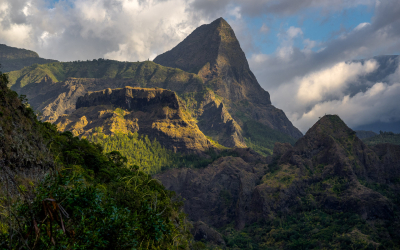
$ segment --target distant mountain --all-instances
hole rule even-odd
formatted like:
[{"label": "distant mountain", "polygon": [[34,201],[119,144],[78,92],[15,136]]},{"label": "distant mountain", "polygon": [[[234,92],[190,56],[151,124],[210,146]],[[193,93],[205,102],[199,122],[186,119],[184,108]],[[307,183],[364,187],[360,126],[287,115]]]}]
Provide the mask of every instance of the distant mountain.
[{"label": "distant mountain", "polygon": [[393,121],[391,122],[376,122],[355,127],[352,129],[359,130],[370,130],[376,133],[378,133],[381,131],[388,131],[396,133],[400,133],[400,121]]},{"label": "distant mountain", "polygon": [[377,135],[376,133],[372,131],[357,130],[355,131],[358,138],[363,139],[369,138]]},{"label": "distant mountain", "polygon": [[372,146],[374,146],[378,144],[388,143],[398,145],[400,145],[400,133],[398,134],[391,132],[383,132],[381,131],[380,133],[372,137],[365,138],[364,140],[363,140],[365,144]]},{"label": "distant mountain", "polygon": [[0,70],[3,72],[8,72],[12,71],[19,70],[27,66],[30,66],[34,64],[43,64],[53,62],[58,62],[55,60],[40,58],[36,52],[24,49],[17,48],[8,46],[4,44],[0,44],[0,62],[1,66]]}]

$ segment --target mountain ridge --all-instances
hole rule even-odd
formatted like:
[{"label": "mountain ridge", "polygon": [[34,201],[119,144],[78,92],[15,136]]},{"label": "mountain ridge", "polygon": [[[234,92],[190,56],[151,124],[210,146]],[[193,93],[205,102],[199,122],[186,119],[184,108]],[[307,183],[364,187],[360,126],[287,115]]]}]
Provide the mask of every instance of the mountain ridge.
[{"label": "mountain ridge", "polygon": [[4,44],[0,44],[0,61],[3,72],[9,72],[22,69],[22,68],[36,64],[42,64],[52,62],[56,62],[58,60],[46,59],[39,57],[38,53],[30,50],[13,47],[8,46]]}]

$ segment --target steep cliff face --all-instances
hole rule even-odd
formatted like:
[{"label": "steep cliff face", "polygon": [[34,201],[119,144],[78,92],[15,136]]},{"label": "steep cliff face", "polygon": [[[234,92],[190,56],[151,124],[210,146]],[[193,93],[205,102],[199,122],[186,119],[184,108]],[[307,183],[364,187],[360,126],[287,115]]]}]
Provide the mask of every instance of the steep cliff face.
[{"label": "steep cliff face", "polygon": [[249,203],[254,189],[267,168],[266,159],[249,149],[235,149],[237,157],[230,156],[220,158],[205,169],[172,169],[154,177],[160,180],[167,189],[174,191],[186,199],[184,208],[190,219],[196,222],[200,220],[216,228],[222,227],[234,221],[240,226],[244,226],[243,222],[247,212],[249,212]]},{"label": "steep cliff face", "polygon": [[295,138],[300,138],[302,135],[300,131],[292,125],[283,112],[271,105],[269,93],[260,86],[250,69],[247,60],[231,27],[223,18],[219,18],[210,24],[201,26],[194,31],[184,40],[171,50],[160,55],[155,58],[154,62],[166,66],[179,68],[189,72],[196,73],[202,78],[206,85],[213,89],[216,94],[221,97],[236,120],[242,120],[242,118],[235,113],[242,113],[249,119],[259,121],[272,128],[285,133]]},{"label": "steep cliff face", "polygon": [[194,120],[186,110],[186,109],[175,92],[161,89],[138,88],[127,87],[119,89],[106,89],[102,91],[90,92],[84,96],[78,98],[76,105],[76,110],[69,115],[64,115],[58,118],[56,123],[61,131],[71,131],[78,136],[89,136],[96,132],[96,128],[101,128],[103,133],[107,135],[118,133],[138,132],[140,134],[146,135],[151,139],[157,139],[164,147],[180,152],[201,153],[213,147],[211,143],[199,129]]}]

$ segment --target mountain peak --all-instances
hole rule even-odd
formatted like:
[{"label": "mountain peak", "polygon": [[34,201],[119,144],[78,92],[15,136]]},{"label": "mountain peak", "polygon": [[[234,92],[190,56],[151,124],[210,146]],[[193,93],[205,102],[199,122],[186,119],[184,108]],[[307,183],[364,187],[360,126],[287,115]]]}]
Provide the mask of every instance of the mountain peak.
[{"label": "mountain peak", "polygon": [[179,68],[185,71],[197,74],[202,78],[205,83],[212,83],[212,86],[218,95],[235,102],[247,99],[251,99],[256,102],[262,104],[270,104],[270,98],[268,92],[261,88],[254,75],[251,71],[246,57],[232,28],[223,18],[219,18],[209,24],[205,24],[196,29],[186,38],[174,48],[156,57],[153,62],[169,67]]},{"label": "mountain peak", "polygon": [[321,133],[328,134],[334,137],[341,137],[355,134],[355,132],[346,125],[341,118],[337,115],[325,115],[310,128],[306,135],[308,134]]}]

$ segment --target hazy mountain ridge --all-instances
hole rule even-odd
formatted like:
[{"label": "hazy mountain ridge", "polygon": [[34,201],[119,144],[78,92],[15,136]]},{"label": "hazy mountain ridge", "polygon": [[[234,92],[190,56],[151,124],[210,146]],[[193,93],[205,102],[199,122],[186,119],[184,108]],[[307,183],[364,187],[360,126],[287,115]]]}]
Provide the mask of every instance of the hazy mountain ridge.
[{"label": "hazy mountain ridge", "polygon": [[400,145],[400,133],[398,134],[391,132],[382,132],[379,134],[375,135],[375,136],[363,139],[364,143],[370,146],[374,146],[380,144],[388,143],[398,145]]},{"label": "hazy mountain ridge", "polygon": [[4,72],[8,72],[22,69],[22,68],[36,64],[43,64],[53,62],[57,62],[57,60],[48,59],[40,58],[36,52],[24,49],[17,48],[8,46],[0,43],[0,58],[1,70]]}]

